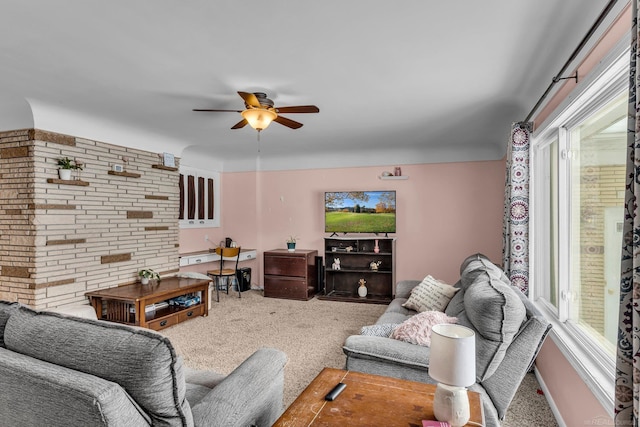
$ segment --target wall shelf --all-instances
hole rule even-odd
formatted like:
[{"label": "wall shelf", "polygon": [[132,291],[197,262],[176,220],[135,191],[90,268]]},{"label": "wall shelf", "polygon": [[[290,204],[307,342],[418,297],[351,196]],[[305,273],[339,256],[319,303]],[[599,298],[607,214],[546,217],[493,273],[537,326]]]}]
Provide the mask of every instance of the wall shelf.
[{"label": "wall shelf", "polygon": [[134,178],[139,178],[142,176],[141,174],[123,171],[124,172],[119,172],[111,170],[107,172],[109,173],[107,174],[112,175],[125,177]]},{"label": "wall shelf", "polygon": [[382,180],[408,180],[409,178],[409,176],[408,176],[404,175],[406,176],[379,176],[378,178]]},{"label": "wall shelf", "polygon": [[154,164],[153,163],[152,168],[164,170],[171,171],[177,171],[180,170],[176,167],[172,167],[166,166],[159,164]]},{"label": "wall shelf", "polygon": [[73,179],[71,180],[66,180],[51,178],[47,178],[47,183],[59,184],[64,185],[86,186],[90,186],[89,182],[78,180]]}]

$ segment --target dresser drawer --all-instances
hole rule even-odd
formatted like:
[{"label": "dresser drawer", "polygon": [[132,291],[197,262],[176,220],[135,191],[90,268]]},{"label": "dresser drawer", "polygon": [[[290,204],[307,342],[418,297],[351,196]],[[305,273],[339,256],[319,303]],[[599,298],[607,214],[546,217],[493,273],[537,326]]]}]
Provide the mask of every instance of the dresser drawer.
[{"label": "dresser drawer", "polygon": [[301,279],[277,276],[265,276],[264,281],[264,297],[294,299],[305,300],[309,299],[308,281]]},{"label": "dresser drawer", "polygon": [[306,257],[282,256],[265,256],[264,271],[264,275],[276,275],[287,276],[306,277],[308,266]]},{"label": "dresser drawer", "polygon": [[204,307],[203,303],[198,305],[194,306],[181,311],[177,314],[178,318],[178,323],[204,314]]},{"label": "dresser drawer", "polygon": [[147,323],[147,328],[155,330],[160,330],[170,326],[176,325],[178,322],[178,315],[172,315],[167,317],[151,321]]}]

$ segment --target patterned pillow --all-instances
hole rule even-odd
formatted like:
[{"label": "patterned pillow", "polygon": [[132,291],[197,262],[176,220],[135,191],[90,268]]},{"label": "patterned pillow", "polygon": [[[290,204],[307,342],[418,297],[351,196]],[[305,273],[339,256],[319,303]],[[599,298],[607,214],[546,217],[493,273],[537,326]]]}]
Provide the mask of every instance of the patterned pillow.
[{"label": "patterned pillow", "polygon": [[384,324],[380,324],[365,326],[361,327],[360,335],[371,336],[385,337],[389,337],[393,331],[399,324],[395,323],[386,323]]},{"label": "patterned pillow", "polygon": [[413,289],[409,298],[403,305],[403,307],[420,312],[435,310],[436,311],[444,311],[451,299],[459,289],[435,279],[430,274],[424,278],[422,282]]},{"label": "patterned pillow", "polygon": [[395,328],[390,337],[390,338],[424,346],[430,346],[430,340],[432,327],[437,324],[447,323],[451,324],[457,322],[457,318],[447,316],[445,313],[437,311],[426,311],[413,316]]}]

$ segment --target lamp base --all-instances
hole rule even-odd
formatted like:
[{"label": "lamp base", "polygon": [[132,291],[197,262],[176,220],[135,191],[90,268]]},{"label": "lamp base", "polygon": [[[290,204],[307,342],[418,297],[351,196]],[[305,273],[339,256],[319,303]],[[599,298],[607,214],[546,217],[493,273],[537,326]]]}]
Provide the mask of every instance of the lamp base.
[{"label": "lamp base", "polygon": [[442,421],[447,421],[453,427],[459,427],[464,425],[470,420],[470,409],[467,389],[463,387],[456,387],[438,383],[435,394],[433,404],[434,414],[437,420]]}]

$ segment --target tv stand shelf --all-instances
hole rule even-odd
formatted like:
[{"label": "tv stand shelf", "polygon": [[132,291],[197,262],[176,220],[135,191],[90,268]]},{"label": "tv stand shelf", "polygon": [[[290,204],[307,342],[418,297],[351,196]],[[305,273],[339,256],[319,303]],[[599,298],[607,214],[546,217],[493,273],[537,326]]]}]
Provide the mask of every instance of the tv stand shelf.
[{"label": "tv stand shelf", "polygon": [[[325,275],[324,294],[319,299],[354,302],[387,304],[393,299],[395,280],[395,238],[387,237],[327,237],[325,241]],[[365,279],[368,292],[366,297],[359,297],[358,290],[360,279]],[[335,259],[341,260],[339,269],[334,268]],[[377,270],[370,267],[372,262],[380,263]]]}]

